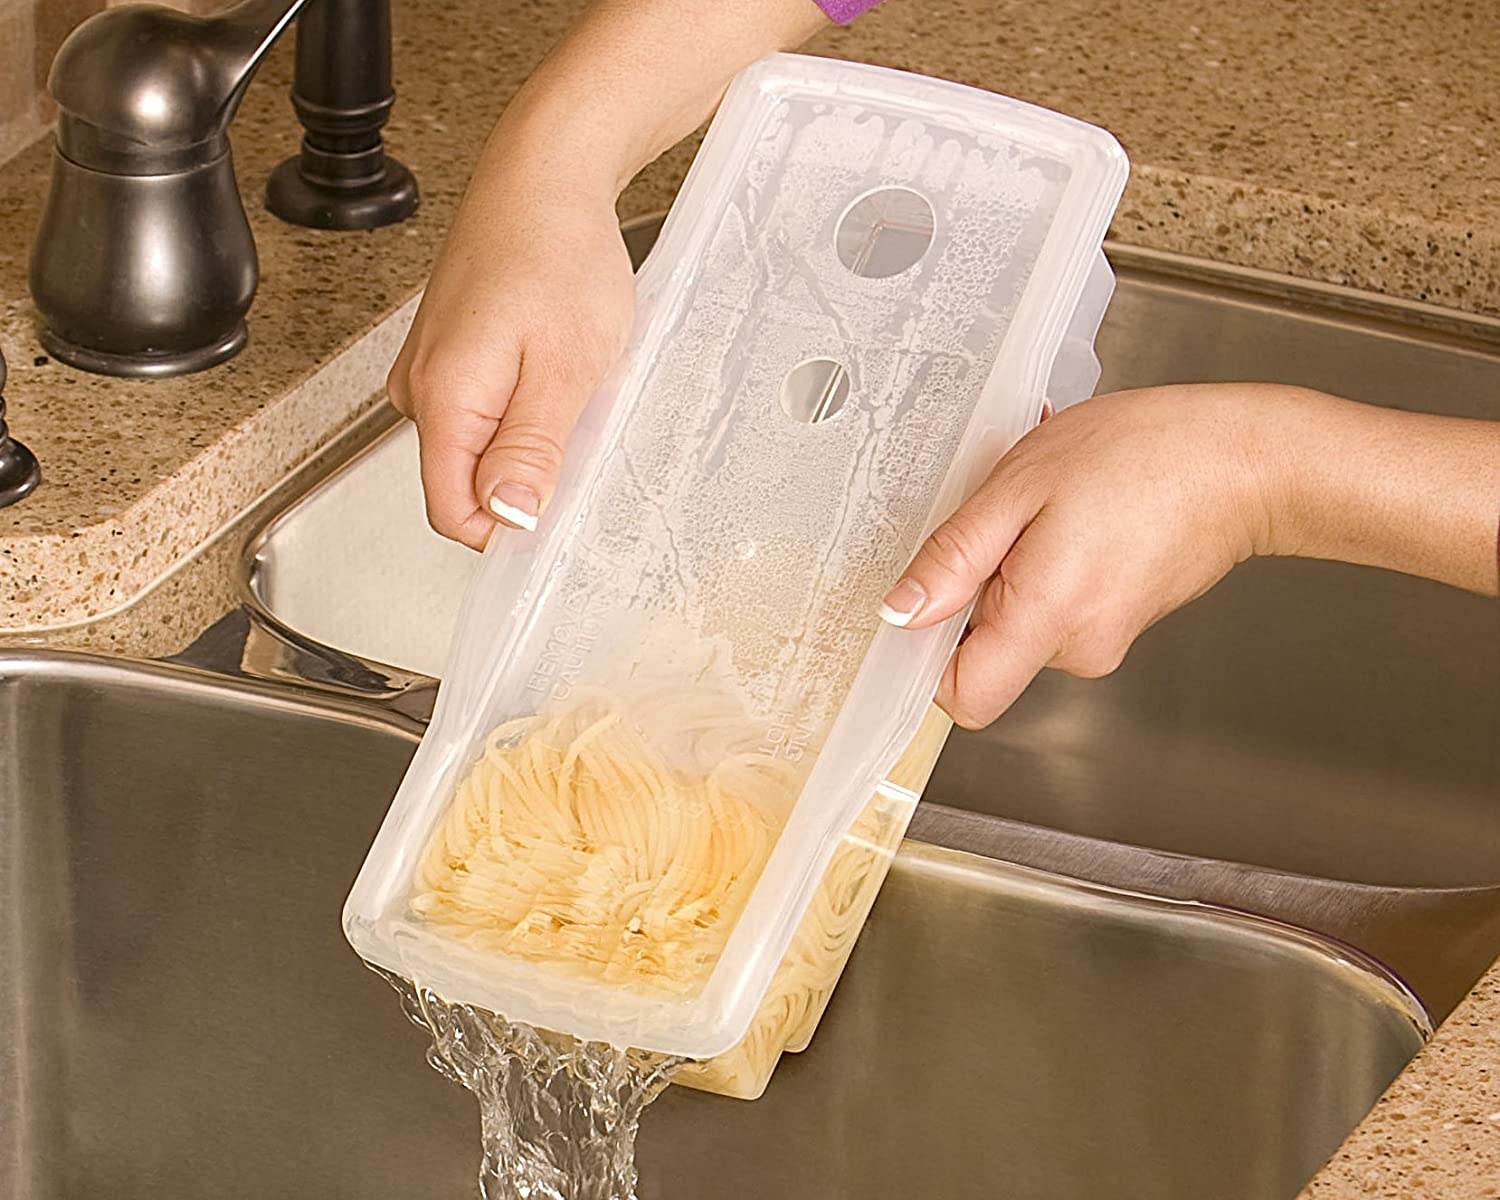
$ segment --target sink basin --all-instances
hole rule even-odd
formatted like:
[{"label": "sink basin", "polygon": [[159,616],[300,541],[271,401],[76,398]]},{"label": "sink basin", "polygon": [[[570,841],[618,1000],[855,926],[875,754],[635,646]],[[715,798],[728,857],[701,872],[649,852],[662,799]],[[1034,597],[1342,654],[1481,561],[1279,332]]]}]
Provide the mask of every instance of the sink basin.
[{"label": "sink basin", "polygon": [[[422,1038],[404,1023],[394,993],[358,963],[339,933],[340,904],[413,750],[420,726],[376,706],[172,667],[13,651],[0,655],[0,1035],[0,1195],[49,1200],[95,1194],[125,1200],[357,1196],[370,1200],[472,1196],[477,1144],[472,1102],[424,1065]],[[642,1200],[787,1196],[888,1200],[913,1196],[1144,1200],[1285,1200],[1317,1168],[1421,1043],[1424,1017],[1410,995],[1358,954],[1262,919],[1124,894],[998,863],[968,849],[906,844],[813,1046],[783,1062],[764,1099],[751,1105],[673,1088],[644,1118]]]},{"label": "sink basin", "polygon": [[[1353,943],[1398,971],[1437,1017],[1447,1013],[1500,952],[1500,738],[1500,646],[1494,602],[1418,580],[1331,563],[1256,560],[1145,635],[1113,677],[1088,682],[1045,671],[1009,714],[985,732],[955,732],[926,791],[931,800],[1001,819],[985,828],[992,854],[1132,890],[1214,901],[1309,927]],[[1107,389],[1177,381],[1257,378],[1305,384],[1379,404],[1417,406],[1472,417],[1500,417],[1500,352],[1454,335],[1330,309],[1307,295],[1274,296],[1236,276],[1115,250],[1119,285],[1097,341]],[[464,583],[477,556],[432,534],[423,517],[414,430],[400,424],[268,525],[247,552],[248,601],[262,619],[287,635],[334,648],[361,661],[438,677]],[[637,260],[651,242],[655,225],[642,222],[629,231]]]}]

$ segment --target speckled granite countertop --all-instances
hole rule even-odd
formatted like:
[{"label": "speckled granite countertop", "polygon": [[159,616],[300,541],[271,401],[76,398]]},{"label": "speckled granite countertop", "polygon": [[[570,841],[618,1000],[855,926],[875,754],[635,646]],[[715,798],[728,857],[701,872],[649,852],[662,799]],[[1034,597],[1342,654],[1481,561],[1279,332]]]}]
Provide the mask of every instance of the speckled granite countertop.
[{"label": "speckled granite countertop", "polygon": [[[11,361],[11,423],[42,459],[45,486],[21,506],[0,512],[0,642],[37,641],[151,656],[175,651],[233,603],[237,520],[372,404],[481,140],[507,97],[577,11],[583,0],[396,0],[398,102],[389,144],[419,175],[424,207],[410,224],[366,234],[324,234],[286,227],[265,214],[256,197],[272,164],[294,152],[299,134],[286,101],[291,45],[280,46],[251,90],[234,132],[237,163],[263,265],[249,350],[207,375],[149,384],[94,379],[44,360],[33,338],[24,261],[47,178],[47,147],[38,145],[0,167],[0,344]],[[1256,5],[1205,5],[1196,0],[1054,0],[1046,5],[955,0],[892,0],[850,30],[831,31],[813,49],[976,83],[1060,109],[1111,128],[1130,152],[1134,173],[1112,231],[1115,239],[1500,316],[1500,23],[1487,0],[1275,0]],[[1463,1200],[1500,1196],[1500,966],[1476,990],[1306,1192],[1311,1200]],[[621,206],[627,216],[665,208],[692,154],[691,144],[669,154],[629,190]]]},{"label": "speckled granite countertop", "polygon": [[1482,1200],[1500,1197],[1500,968],[1497,964],[1441,1026],[1432,1041],[1395,1082],[1332,1159],[1300,1195],[1298,1200]]}]

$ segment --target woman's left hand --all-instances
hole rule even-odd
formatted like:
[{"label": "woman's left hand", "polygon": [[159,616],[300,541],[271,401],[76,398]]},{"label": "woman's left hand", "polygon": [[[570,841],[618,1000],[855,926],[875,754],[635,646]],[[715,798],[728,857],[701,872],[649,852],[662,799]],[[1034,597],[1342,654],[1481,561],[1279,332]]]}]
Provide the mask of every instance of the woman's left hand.
[{"label": "woman's left hand", "polygon": [[937,699],[961,727],[982,728],[1007,709],[1041,669],[1049,666],[1092,678],[1114,671],[1137,636],[1160,618],[1207,590],[1238,562],[1269,547],[1274,438],[1284,409],[1298,402],[1295,389],[1247,385],[1157,388],[1098,397],[1045,420],[1008,451],[981,489],[930,537],[885,601],[882,614],[890,623],[917,629],[947,619],[979,595],[968,633],[947,667]]}]

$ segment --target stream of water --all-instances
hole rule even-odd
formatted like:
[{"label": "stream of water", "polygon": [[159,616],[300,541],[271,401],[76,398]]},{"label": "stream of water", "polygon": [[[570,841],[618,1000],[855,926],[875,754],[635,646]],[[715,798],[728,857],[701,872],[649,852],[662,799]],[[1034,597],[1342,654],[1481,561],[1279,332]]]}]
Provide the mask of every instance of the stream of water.
[{"label": "stream of water", "polygon": [[680,1060],[592,1043],[514,1023],[473,1007],[448,1003],[428,990],[386,975],[401,996],[406,1016],[432,1036],[427,1059],[437,1071],[474,1093],[480,1108],[482,1149],[480,1191],[485,1200],[636,1200],[635,1141],[642,1111],[660,1094]]}]

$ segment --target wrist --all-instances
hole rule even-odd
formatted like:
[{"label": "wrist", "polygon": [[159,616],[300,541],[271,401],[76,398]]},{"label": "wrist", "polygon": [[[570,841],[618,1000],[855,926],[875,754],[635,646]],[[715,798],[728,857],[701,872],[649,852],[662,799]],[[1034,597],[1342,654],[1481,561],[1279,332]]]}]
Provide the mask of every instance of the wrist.
[{"label": "wrist", "polygon": [[518,90],[486,148],[486,159],[512,157],[508,144],[513,141],[523,156],[579,186],[616,199],[637,172],[700,126],[712,113],[736,72],[768,52],[794,48],[828,22],[813,0],[763,0],[748,6],[723,5],[719,0],[618,0],[594,4]]},{"label": "wrist", "polygon": [[1251,383],[1234,389],[1226,398],[1237,432],[1234,439],[1241,452],[1231,472],[1231,490],[1244,530],[1245,556],[1268,557],[1298,555],[1305,540],[1305,509],[1303,497],[1305,439],[1296,427],[1298,412],[1318,395],[1296,388]]},{"label": "wrist", "polygon": [[1258,556],[1303,557],[1348,557],[1349,547],[1343,544],[1349,523],[1346,510],[1358,506],[1358,480],[1350,480],[1350,447],[1357,441],[1363,406],[1307,388],[1273,385],[1252,385],[1245,390],[1244,402],[1249,416],[1250,477],[1255,495],[1253,553]]},{"label": "wrist", "polygon": [[611,137],[592,127],[598,115],[580,111],[528,84],[518,92],[489,136],[477,164],[469,191],[511,197],[562,196],[582,206],[612,208],[629,180],[639,168],[619,137]]},{"label": "wrist", "polygon": [[1285,466],[1276,504],[1271,553],[1340,561],[1407,573],[1490,594],[1496,594],[1496,497],[1500,495],[1500,429],[1493,423],[1362,404],[1313,392],[1295,392],[1278,426]]},{"label": "wrist", "polygon": [[1313,391],[1283,388],[1282,408],[1271,417],[1278,446],[1272,501],[1272,533],[1268,552],[1276,555],[1326,559],[1392,567],[1399,565],[1387,559],[1384,535],[1390,516],[1386,482],[1399,470],[1399,463],[1391,460],[1391,447],[1381,444],[1380,428],[1391,416],[1384,410]]}]

